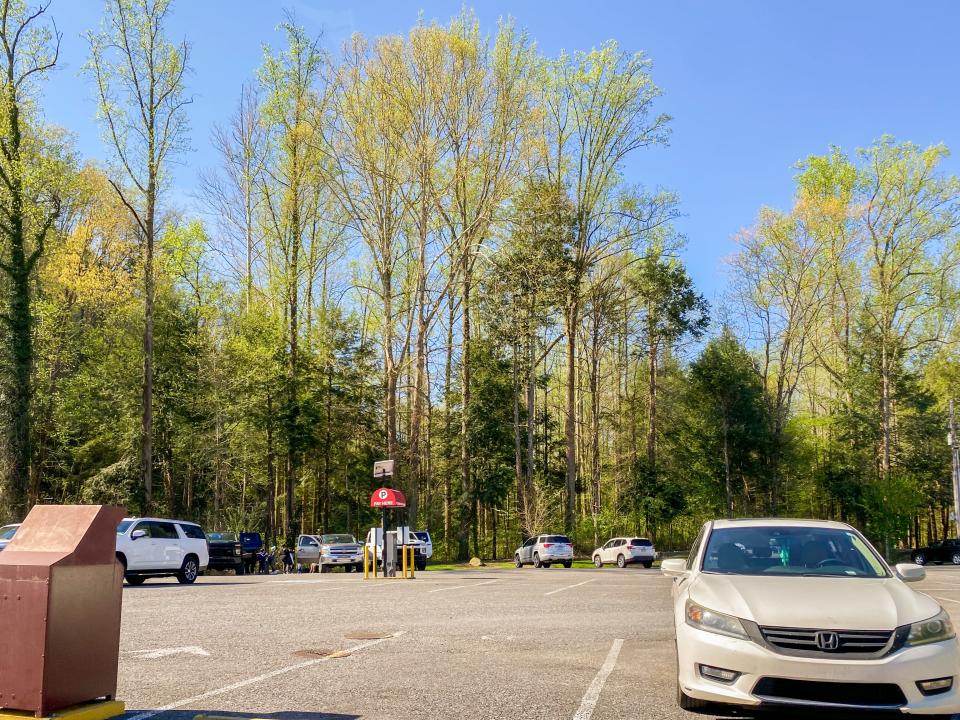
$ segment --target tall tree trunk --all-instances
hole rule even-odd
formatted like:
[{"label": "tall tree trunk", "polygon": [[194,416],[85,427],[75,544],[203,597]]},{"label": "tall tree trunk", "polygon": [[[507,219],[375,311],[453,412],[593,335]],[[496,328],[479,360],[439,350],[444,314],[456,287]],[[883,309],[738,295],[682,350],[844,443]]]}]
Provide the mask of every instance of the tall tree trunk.
[{"label": "tall tree trunk", "polygon": [[453,337],[453,326],[455,318],[455,310],[452,296],[449,300],[449,309],[444,384],[444,483],[443,487],[444,501],[444,532],[445,556],[448,560],[452,557],[451,546],[452,489],[452,478],[454,462],[453,453],[452,422],[450,408],[450,403],[452,375]]},{"label": "tall tree trunk", "polygon": [[518,508],[521,519],[521,523],[525,531],[529,524],[528,520],[529,514],[528,510],[529,504],[526,494],[526,486],[523,468],[520,419],[520,392],[518,372],[517,348],[513,346],[511,369],[512,381],[513,430],[515,464],[514,468],[515,474],[515,481],[521,499]]},{"label": "tall tree trunk", "polygon": [[144,357],[143,366],[142,409],[141,468],[144,492],[145,514],[149,514],[153,501],[152,477],[153,473],[153,409],[152,405],[154,374],[154,303],[155,297],[154,254],[156,195],[156,174],[153,164],[154,151],[151,131],[151,138],[148,150],[151,164],[146,199],[144,250],[144,328],[143,343]]},{"label": "tall tree trunk", "polygon": [[462,307],[462,342],[461,375],[462,406],[461,413],[461,469],[460,508],[458,544],[458,559],[465,560],[469,558],[468,543],[471,527],[474,531],[474,543],[476,547],[476,529],[474,525],[476,517],[471,478],[470,416],[471,368],[470,356],[471,346],[471,283],[469,267],[470,263],[469,253],[465,252]]},{"label": "tall tree trunk", "polygon": [[564,520],[565,529],[570,534],[575,528],[576,498],[578,476],[577,439],[578,422],[577,407],[577,353],[576,342],[579,307],[574,303],[565,310],[565,326],[567,340],[566,351],[566,406],[565,429],[566,457],[566,504]]},{"label": "tall tree trunk", "polygon": [[266,424],[267,446],[266,468],[267,472],[267,492],[265,525],[266,543],[272,542],[276,532],[275,524],[276,504],[276,469],[273,426],[273,403],[272,394],[267,394],[267,413]]},{"label": "tall tree trunk", "polygon": [[727,517],[732,519],[734,514],[733,509],[733,500],[731,470],[729,447],[729,422],[727,418],[727,411],[724,411],[724,417],[722,423],[723,445],[723,455],[725,474],[725,488]]}]

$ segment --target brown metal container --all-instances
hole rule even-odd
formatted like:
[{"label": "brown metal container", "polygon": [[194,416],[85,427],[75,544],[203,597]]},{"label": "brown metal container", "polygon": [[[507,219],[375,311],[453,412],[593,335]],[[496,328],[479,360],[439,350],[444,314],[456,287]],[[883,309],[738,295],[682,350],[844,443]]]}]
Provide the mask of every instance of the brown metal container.
[{"label": "brown metal container", "polygon": [[115,696],[117,682],[123,574],[116,557],[116,527],[125,514],[124,508],[108,506],[73,506],[35,505],[7,548],[0,555],[0,709],[33,712],[38,718],[81,703]]}]

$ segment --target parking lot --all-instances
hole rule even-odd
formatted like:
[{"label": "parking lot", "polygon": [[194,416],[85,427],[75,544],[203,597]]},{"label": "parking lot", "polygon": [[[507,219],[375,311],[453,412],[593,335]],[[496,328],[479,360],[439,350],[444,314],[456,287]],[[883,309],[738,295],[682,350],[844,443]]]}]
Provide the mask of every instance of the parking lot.
[{"label": "parking lot", "polygon": [[[675,667],[669,581],[655,569],[554,569],[486,570],[420,573],[416,580],[364,581],[356,574],[231,577],[204,577],[191,587],[163,579],[124,589],[119,698],[127,703],[127,718],[167,720],[209,713],[220,715],[234,713],[289,720],[369,718],[526,718],[591,720],[684,718],[689,717],[675,706]],[[930,567],[927,580],[915,587],[937,598],[960,622],[960,568]]]}]

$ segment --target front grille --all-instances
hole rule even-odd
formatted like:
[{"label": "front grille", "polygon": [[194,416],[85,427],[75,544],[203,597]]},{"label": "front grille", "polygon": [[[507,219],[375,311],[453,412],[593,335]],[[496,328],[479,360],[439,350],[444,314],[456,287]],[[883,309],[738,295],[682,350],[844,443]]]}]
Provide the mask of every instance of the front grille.
[{"label": "front grille", "polygon": [[[796,654],[821,656],[828,655],[846,655],[878,656],[886,653],[890,647],[893,631],[834,630],[824,630],[776,627],[760,627],[764,641],[773,649],[786,654]],[[822,636],[818,643],[818,635]]]},{"label": "front grille", "polygon": [[827,706],[850,706],[864,708],[891,709],[900,707],[906,704],[906,698],[897,684],[862,683],[849,683],[809,681],[765,677],[760,679],[754,689],[753,694],[763,701],[805,704],[817,704]]},{"label": "front grille", "polygon": [[332,548],[328,551],[330,555],[336,557],[348,557],[360,554],[360,549],[357,547],[347,547],[345,548]]}]

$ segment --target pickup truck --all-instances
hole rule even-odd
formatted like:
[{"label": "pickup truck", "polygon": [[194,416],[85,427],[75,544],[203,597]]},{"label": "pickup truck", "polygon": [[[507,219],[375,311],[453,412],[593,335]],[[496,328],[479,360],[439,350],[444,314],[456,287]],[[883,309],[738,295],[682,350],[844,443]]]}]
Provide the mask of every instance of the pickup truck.
[{"label": "pickup truck", "polygon": [[297,543],[295,562],[298,566],[309,568],[313,565],[318,565],[321,573],[331,572],[336,566],[343,566],[345,572],[354,571],[358,572],[362,569],[363,557],[362,547],[351,534],[334,534],[318,535],[299,535]]},{"label": "pickup truck", "polygon": [[239,575],[254,572],[257,552],[264,546],[259,533],[251,532],[209,532],[207,536],[210,559],[209,569],[233,570]]}]

